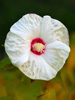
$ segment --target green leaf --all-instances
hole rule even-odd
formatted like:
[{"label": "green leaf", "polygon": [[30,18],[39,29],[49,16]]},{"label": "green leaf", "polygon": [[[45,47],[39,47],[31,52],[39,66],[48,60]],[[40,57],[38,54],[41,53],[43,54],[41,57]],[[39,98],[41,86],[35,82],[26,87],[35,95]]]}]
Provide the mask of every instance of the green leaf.
[{"label": "green leaf", "polygon": [[0,72],[4,72],[4,73],[8,71],[12,71],[18,69],[16,67],[12,65],[8,57],[4,58],[4,59],[0,61]]},{"label": "green leaf", "polygon": [[44,96],[41,97],[41,100],[56,100],[56,94],[54,89],[49,89],[51,90],[46,90]]},{"label": "green leaf", "polygon": [[28,94],[28,89],[29,85],[27,84],[22,83],[18,84],[15,90],[15,95],[17,100],[27,100]]},{"label": "green leaf", "polygon": [[57,72],[59,73],[57,74],[55,79],[58,83],[59,85],[64,86],[63,81],[61,76],[61,72]]},{"label": "green leaf", "polygon": [[42,87],[43,83],[42,82],[44,81],[40,81],[39,80],[32,82],[30,87],[28,100],[36,100],[36,99],[40,94],[41,96],[42,91]]},{"label": "green leaf", "polygon": [[56,100],[56,94],[54,89],[50,89],[50,100]]},{"label": "green leaf", "polygon": [[23,82],[23,83],[18,84],[18,86],[17,86],[15,94],[17,99],[20,100],[36,100],[37,98],[37,96],[41,95],[42,88],[41,83],[43,82],[39,81],[35,81],[33,82],[28,84]]},{"label": "green leaf", "polygon": [[11,63],[8,57],[4,58],[4,59],[0,61],[0,69],[5,67],[7,65]]},{"label": "green leaf", "polygon": [[13,100],[11,97],[7,96],[3,97],[0,97],[0,100]]}]

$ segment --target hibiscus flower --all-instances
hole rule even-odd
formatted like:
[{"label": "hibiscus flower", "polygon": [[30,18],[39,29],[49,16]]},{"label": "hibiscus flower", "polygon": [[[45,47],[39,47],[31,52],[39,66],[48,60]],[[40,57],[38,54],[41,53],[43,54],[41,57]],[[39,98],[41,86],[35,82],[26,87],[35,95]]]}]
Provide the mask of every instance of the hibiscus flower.
[{"label": "hibiscus flower", "polygon": [[69,42],[68,31],[66,27],[59,21],[55,19],[54,19],[47,15],[43,17],[41,17],[35,14],[26,14],[18,21],[13,25],[11,26],[10,30],[7,35],[7,37],[5,41],[5,50],[11,61],[13,65],[14,65],[27,76],[32,79],[49,80],[55,77],[57,73],[63,66],[65,62],[69,55],[70,50],[69,46]]}]

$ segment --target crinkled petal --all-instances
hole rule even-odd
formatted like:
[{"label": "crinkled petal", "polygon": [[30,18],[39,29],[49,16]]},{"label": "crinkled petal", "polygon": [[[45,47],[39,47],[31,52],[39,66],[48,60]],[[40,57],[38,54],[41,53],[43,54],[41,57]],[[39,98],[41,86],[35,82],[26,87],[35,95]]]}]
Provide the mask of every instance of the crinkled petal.
[{"label": "crinkled petal", "polygon": [[44,54],[42,56],[47,63],[54,69],[58,72],[63,66],[65,62],[69,55],[70,49],[67,45],[59,41],[55,41],[57,42],[54,42],[50,44],[49,44],[46,46],[46,50]]},{"label": "crinkled petal", "polygon": [[30,46],[29,45],[31,44],[21,39],[15,35],[11,32],[9,32],[7,36],[7,38],[5,42],[5,50],[9,57],[12,63],[13,64],[18,67],[20,65],[24,64],[28,59],[30,50]]},{"label": "crinkled petal", "polygon": [[24,39],[27,39],[32,40],[34,38],[39,37],[40,31],[40,27],[41,23],[40,25],[42,18],[41,17],[35,14],[28,14],[26,15],[25,15],[18,21],[13,25],[11,26],[10,31],[16,34],[17,35],[18,35]]},{"label": "crinkled petal", "polygon": [[9,57],[10,58],[12,63],[17,66],[24,64],[28,59],[30,50],[30,47],[32,39],[37,38],[35,37],[39,37],[40,31],[40,29],[41,17],[35,14],[29,14],[25,15],[10,28],[10,32],[8,33],[7,38],[5,42],[5,49]]},{"label": "crinkled petal", "polygon": [[40,38],[41,36],[46,43],[50,43],[56,41],[60,41],[68,45],[69,45],[69,41],[68,32],[67,28],[59,21],[55,19],[53,19],[49,16],[44,16],[42,22],[41,31]]},{"label": "crinkled petal", "polygon": [[[49,80],[55,77],[55,76],[57,72],[47,63],[46,62],[41,56],[37,56],[33,54],[31,54],[29,61],[24,64],[23,66],[19,66],[19,68],[24,74],[32,79],[38,79],[45,80]],[[36,58],[36,59],[35,60],[35,58]]]}]

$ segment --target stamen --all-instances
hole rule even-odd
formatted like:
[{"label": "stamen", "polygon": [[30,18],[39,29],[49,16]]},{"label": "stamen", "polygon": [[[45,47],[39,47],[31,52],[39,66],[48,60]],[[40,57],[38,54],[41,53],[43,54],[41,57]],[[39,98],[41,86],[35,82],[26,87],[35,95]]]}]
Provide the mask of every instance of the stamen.
[{"label": "stamen", "polygon": [[36,50],[36,51],[41,53],[44,52],[45,46],[41,43],[36,43],[33,45],[33,49]]}]

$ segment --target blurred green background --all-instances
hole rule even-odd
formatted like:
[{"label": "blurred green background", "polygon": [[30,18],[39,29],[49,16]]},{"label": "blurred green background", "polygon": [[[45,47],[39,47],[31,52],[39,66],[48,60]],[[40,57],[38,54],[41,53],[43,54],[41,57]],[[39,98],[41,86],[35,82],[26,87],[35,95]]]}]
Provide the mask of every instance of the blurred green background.
[{"label": "blurred green background", "polygon": [[[0,64],[0,100],[67,100],[75,100],[75,0],[0,0],[0,61],[1,59]],[[3,45],[7,34],[12,24],[14,23],[24,15],[28,13],[35,13],[41,16],[48,15],[49,15],[53,18],[60,20],[68,29],[70,38],[70,44],[71,50],[70,55],[66,63],[61,71],[57,74],[56,78],[53,79],[47,82],[48,81],[35,81],[31,80],[21,73],[18,69],[14,67],[6,56],[5,50]]]}]

